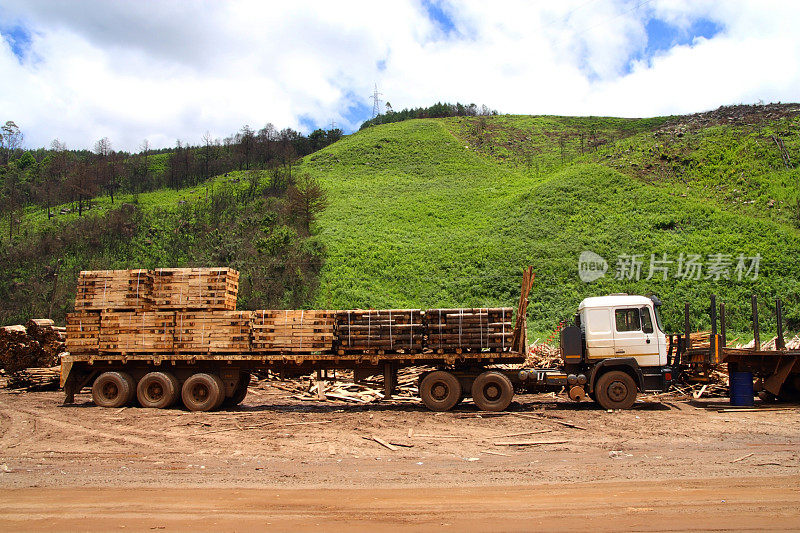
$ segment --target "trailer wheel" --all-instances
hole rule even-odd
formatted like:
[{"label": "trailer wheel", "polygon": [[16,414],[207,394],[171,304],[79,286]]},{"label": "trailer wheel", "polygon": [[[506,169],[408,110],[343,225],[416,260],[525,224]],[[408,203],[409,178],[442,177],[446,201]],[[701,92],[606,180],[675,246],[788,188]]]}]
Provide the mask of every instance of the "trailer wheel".
[{"label": "trailer wheel", "polygon": [[224,385],[221,379],[217,375],[202,373],[198,373],[191,376],[184,382],[181,393],[182,400],[185,406],[191,411],[209,411],[217,408],[224,399]]},{"label": "trailer wheel", "polygon": [[479,375],[473,383],[471,390],[474,403],[482,410],[487,411],[502,411],[506,409],[512,401],[514,394],[513,385],[507,376],[499,372],[493,371],[486,371]]},{"label": "trailer wheel", "polygon": [[126,372],[104,372],[97,377],[92,387],[92,397],[95,404],[100,407],[115,408],[124,406],[130,403],[133,399],[136,388],[133,378]]},{"label": "trailer wheel", "polygon": [[424,404],[432,411],[447,411],[453,408],[458,402],[461,397],[462,391],[461,386],[457,378],[451,373],[444,371],[435,371],[426,375],[422,380],[420,384],[420,396]]},{"label": "trailer wheel", "polygon": [[637,394],[637,388],[634,379],[627,373],[620,371],[610,371],[600,376],[597,382],[595,388],[596,401],[605,409],[629,409],[635,402]]},{"label": "trailer wheel", "polygon": [[136,389],[138,402],[142,407],[160,409],[169,407],[174,404],[178,397],[180,392],[179,384],[176,378],[172,374],[165,372],[150,372],[143,377],[139,382]]},{"label": "trailer wheel", "polygon": [[227,398],[223,401],[223,405],[229,407],[235,406],[241,403],[246,396],[248,391],[248,387],[251,380],[251,374],[248,372],[241,372],[237,385],[231,397]]}]

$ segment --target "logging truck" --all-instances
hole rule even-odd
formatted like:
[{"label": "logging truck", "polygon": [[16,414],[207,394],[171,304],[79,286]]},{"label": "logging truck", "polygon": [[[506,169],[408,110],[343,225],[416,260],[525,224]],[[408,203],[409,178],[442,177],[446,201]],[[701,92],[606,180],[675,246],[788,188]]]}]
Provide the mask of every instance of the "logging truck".
[{"label": "logging truck", "polygon": [[[352,369],[356,375],[384,374],[384,398],[390,399],[397,382],[397,368],[424,365],[430,368],[418,375],[418,390],[423,404],[433,411],[448,411],[469,396],[481,410],[502,411],[508,407],[516,392],[565,391],[576,402],[589,397],[606,409],[630,409],[640,391],[667,391],[674,377],[667,363],[668,343],[661,324],[658,299],[620,294],[583,299],[572,324],[562,329],[560,339],[563,364],[560,368],[521,368],[527,353],[525,317],[533,275],[529,268],[524,275],[518,308],[473,308],[418,310],[289,311],[166,311],[167,298],[159,309],[125,308],[94,310],[86,304],[67,320],[67,349],[72,351],[62,357],[61,384],[65,392],[65,403],[74,403],[74,394],[89,386],[96,406],[119,407],[135,402],[144,407],[167,408],[181,401],[189,411],[207,411],[238,404],[246,397],[252,372],[268,370],[289,376],[340,369]],[[107,279],[125,279],[120,305],[141,305],[143,276],[160,274],[137,272]],[[96,280],[88,290],[103,291],[91,296],[108,305],[110,282]],[[177,274],[171,272],[170,287],[178,287]]]}]

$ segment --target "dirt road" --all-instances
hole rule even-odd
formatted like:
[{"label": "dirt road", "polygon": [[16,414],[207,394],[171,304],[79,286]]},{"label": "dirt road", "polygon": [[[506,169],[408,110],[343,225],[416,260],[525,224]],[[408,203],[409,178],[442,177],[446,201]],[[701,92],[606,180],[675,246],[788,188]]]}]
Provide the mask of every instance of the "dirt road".
[{"label": "dirt road", "polygon": [[[413,404],[379,404],[309,403],[290,399],[285,392],[260,383],[237,410],[214,413],[129,408],[108,410],[93,407],[87,394],[77,396],[78,405],[63,407],[60,393],[0,394],[0,528],[57,524],[59,529],[106,529],[113,523],[140,530],[162,525],[174,530],[218,522],[227,530],[265,527],[267,521],[279,529],[309,529],[320,523],[339,529],[409,526],[424,529],[445,524],[473,526],[468,529],[580,529],[588,519],[607,528],[668,529],[703,528],[800,527],[800,409],[748,412],[721,412],[728,404],[719,400],[691,403],[673,398],[639,402],[632,411],[607,413],[591,404],[541,396],[521,396],[509,413],[492,417],[467,404],[457,412],[437,414]],[[396,449],[387,449],[371,437],[391,442]]]},{"label": "dirt road", "polygon": [[636,530],[640,531],[689,530],[797,530],[800,525],[800,477],[787,478],[751,478],[735,481],[720,479],[690,481],[581,483],[527,487],[498,486],[439,489],[338,489],[334,490],[284,489],[19,489],[0,491],[0,525],[10,531],[46,530],[117,531],[161,530],[172,531],[250,531],[270,529],[284,531],[434,531],[587,531]]}]

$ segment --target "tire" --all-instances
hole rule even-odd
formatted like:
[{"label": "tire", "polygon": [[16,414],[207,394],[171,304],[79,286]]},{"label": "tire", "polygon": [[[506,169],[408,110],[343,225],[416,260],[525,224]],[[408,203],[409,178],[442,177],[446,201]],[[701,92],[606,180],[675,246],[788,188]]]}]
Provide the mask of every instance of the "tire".
[{"label": "tire", "polygon": [[232,396],[223,400],[223,406],[229,407],[233,407],[240,404],[246,396],[248,391],[248,387],[251,380],[251,374],[248,372],[241,372],[239,380]]},{"label": "tire", "polygon": [[594,393],[596,397],[596,401],[605,409],[630,409],[635,402],[637,394],[637,387],[633,378],[627,373],[620,371],[610,371],[602,375],[597,380]]},{"label": "tire", "polygon": [[177,380],[172,374],[164,372],[150,372],[143,377],[139,382],[136,389],[138,402],[142,407],[149,408],[163,409],[172,406],[176,401],[180,393],[179,384]]},{"label": "tire", "polygon": [[424,404],[432,411],[447,411],[453,408],[461,398],[462,392],[461,386],[457,378],[451,373],[444,371],[435,371],[426,375],[422,380],[420,384],[420,396]]},{"label": "tire", "polygon": [[181,390],[181,397],[184,404],[189,411],[210,411],[217,408],[224,399],[224,385],[219,377],[212,374],[202,373],[198,373],[189,377],[184,383]]},{"label": "tire", "polygon": [[514,395],[513,385],[507,376],[499,372],[493,371],[486,371],[479,375],[475,380],[471,388],[473,401],[482,411],[493,411],[497,412],[505,410],[510,404]]},{"label": "tire", "polygon": [[105,372],[96,378],[92,387],[92,397],[95,404],[100,407],[115,408],[121,407],[129,404],[133,399],[135,393],[136,387],[134,380],[127,372]]}]

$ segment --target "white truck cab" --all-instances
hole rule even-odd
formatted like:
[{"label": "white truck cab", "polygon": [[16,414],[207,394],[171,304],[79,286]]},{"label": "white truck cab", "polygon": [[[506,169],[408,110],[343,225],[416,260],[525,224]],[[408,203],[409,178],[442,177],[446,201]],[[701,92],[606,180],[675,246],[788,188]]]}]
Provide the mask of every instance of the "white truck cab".
[{"label": "white truck cab", "polygon": [[581,331],[584,336],[587,362],[616,357],[634,357],[640,367],[659,367],[667,364],[667,340],[662,326],[658,309],[651,298],[642,296],[622,294],[614,294],[608,296],[590,297],[583,300],[578,307]]}]

